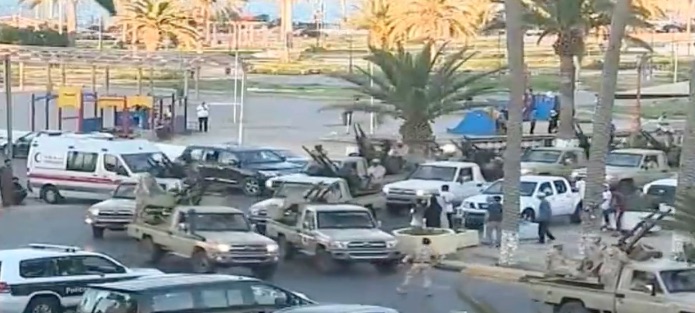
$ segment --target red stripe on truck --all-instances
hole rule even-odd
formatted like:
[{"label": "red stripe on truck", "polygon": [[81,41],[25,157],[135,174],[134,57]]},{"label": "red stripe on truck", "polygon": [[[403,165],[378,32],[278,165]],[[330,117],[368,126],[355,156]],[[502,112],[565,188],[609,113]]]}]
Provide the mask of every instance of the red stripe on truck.
[{"label": "red stripe on truck", "polygon": [[57,175],[35,174],[27,174],[28,179],[39,179],[50,180],[65,181],[81,183],[106,184],[113,185],[117,185],[121,182],[119,180],[105,178],[93,177],[83,177],[67,175]]}]

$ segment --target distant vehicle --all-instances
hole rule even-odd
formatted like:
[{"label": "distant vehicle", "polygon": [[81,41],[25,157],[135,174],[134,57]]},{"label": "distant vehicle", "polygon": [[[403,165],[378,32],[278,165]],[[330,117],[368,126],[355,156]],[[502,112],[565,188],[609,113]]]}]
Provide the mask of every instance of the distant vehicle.
[{"label": "distant vehicle", "polygon": [[583,149],[576,147],[538,147],[529,149],[525,152],[521,159],[521,175],[546,175],[561,176],[569,178],[573,170],[586,166],[586,158]]},{"label": "distant vehicle", "polygon": [[138,279],[131,282],[118,282],[95,285],[91,285],[84,295],[75,313],[93,313],[97,312],[112,313],[109,309],[114,307],[123,308],[125,313],[144,312],[171,313],[190,312],[200,313],[225,312],[274,312],[279,309],[297,306],[309,305],[317,303],[302,294],[289,291],[258,279],[240,276],[216,274],[165,274],[151,277]]},{"label": "distant vehicle", "polygon": [[84,251],[76,247],[42,244],[32,244],[27,247],[18,249],[0,250],[0,311],[5,312],[23,312],[60,313],[67,309],[77,306],[88,285],[95,283],[122,281],[148,275],[163,274],[157,269],[134,269],[128,268],[109,256],[98,253]]},{"label": "distant vehicle", "polygon": [[319,29],[304,29],[300,31],[298,35],[301,37],[308,38],[312,38],[327,37],[327,33]]},{"label": "distant vehicle", "polygon": [[289,162],[285,158],[269,148],[243,147],[232,144],[221,144],[219,145],[191,145],[186,148],[178,160],[185,164],[196,164],[201,175],[207,178],[213,178],[217,181],[228,184],[241,189],[247,196],[260,196],[266,191],[265,184],[267,180],[273,177],[301,172],[303,166]]},{"label": "distant vehicle", "polygon": [[649,21],[653,29],[658,33],[670,33],[685,32],[687,28],[685,24],[675,21],[662,20],[664,21]]}]

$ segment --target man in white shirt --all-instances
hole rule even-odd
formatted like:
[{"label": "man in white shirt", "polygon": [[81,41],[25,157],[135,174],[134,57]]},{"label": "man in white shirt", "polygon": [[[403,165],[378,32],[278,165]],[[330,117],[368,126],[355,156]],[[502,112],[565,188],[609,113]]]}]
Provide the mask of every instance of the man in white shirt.
[{"label": "man in white shirt", "polygon": [[443,209],[444,213],[445,213],[449,228],[454,229],[453,216],[454,218],[454,208],[453,204],[454,198],[454,194],[449,191],[449,185],[444,184],[441,188],[439,198],[440,204]]},{"label": "man in white shirt", "polygon": [[208,127],[209,109],[206,103],[204,102],[203,102],[197,106],[197,115],[199,127],[199,131],[202,132],[208,132]]},{"label": "man in white shirt", "polygon": [[611,215],[615,212],[611,206],[612,198],[612,194],[607,185],[604,190],[602,195],[603,201],[600,206],[603,214],[604,224],[601,228],[605,230],[612,229],[611,224]]},{"label": "man in white shirt", "polygon": [[386,174],[386,170],[384,166],[382,166],[379,159],[373,159],[370,165],[367,170],[367,175],[369,176],[371,185],[382,185],[383,181]]}]

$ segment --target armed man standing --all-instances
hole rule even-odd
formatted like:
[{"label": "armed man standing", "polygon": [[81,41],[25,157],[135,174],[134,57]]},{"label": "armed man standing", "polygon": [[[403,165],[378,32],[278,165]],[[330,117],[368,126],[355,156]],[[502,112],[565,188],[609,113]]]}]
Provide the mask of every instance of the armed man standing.
[{"label": "armed man standing", "polygon": [[439,256],[430,245],[431,243],[430,239],[426,237],[422,239],[422,245],[413,253],[408,255],[403,259],[403,263],[410,263],[411,266],[406,273],[405,279],[400,286],[396,289],[398,293],[403,294],[407,293],[406,289],[409,285],[412,279],[418,276],[421,276],[423,280],[423,287],[426,291],[428,297],[432,295],[430,288],[432,282],[431,279],[430,273],[434,264],[439,260]]}]

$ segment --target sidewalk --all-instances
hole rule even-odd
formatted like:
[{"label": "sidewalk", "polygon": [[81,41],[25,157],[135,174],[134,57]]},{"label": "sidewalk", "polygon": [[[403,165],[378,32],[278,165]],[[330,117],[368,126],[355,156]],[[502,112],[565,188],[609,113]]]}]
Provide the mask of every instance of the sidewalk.
[{"label": "sidewalk", "polygon": [[[496,265],[499,258],[499,249],[484,245],[460,250],[455,255],[451,255],[437,266],[439,269],[462,272],[477,276],[487,277],[495,280],[514,281],[525,275],[541,275],[545,268],[545,256],[554,244],[563,244],[565,253],[569,258],[580,259],[579,249],[580,225],[558,225],[550,228],[557,239],[551,243],[539,244],[535,241],[521,241],[515,256],[516,265],[510,268],[500,267]],[[654,247],[663,251],[666,258],[671,252],[671,233],[667,231],[661,231],[647,235],[640,242]],[[609,244],[617,242],[618,238],[613,236],[610,232],[601,233],[603,242]]]}]

